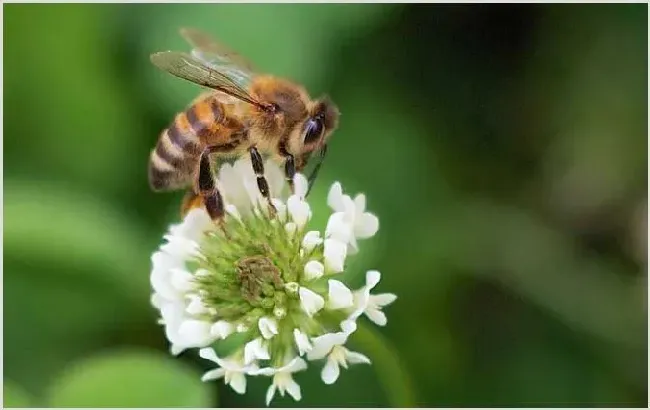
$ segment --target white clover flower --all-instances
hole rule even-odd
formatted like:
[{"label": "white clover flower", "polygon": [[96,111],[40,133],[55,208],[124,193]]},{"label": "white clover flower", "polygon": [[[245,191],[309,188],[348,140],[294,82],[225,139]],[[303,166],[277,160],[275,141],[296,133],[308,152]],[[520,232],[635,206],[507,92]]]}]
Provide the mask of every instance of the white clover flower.
[{"label": "white clover flower", "polygon": [[337,182],[332,185],[328,195],[328,204],[332,209],[336,211],[329,219],[326,231],[326,236],[338,239],[348,244],[350,248],[350,253],[356,253],[358,249],[357,239],[365,239],[374,236],[378,230],[379,226],[379,219],[373,214],[365,211],[366,203],[366,199],[364,194],[359,194],[353,199],[349,196],[343,194],[341,183]]},{"label": "white clover flower", "polygon": [[[274,377],[267,394],[267,406],[278,390],[282,396],[287,391],[296,401],[301,399],[300,387],[291,374],[307,369],[307,361],[327,359],[322,371],[323,382],[331,384],[339,377],[340,367],[347,368],[348,363],[370,363],[367,357],[344,348],[348,338],[356,329],[356,320],[364,314],[380,325],[387,322],[381,308],[394,300],[395,295],[369,295],[379,279],[378,272],[368,276],[366,286],[352,292],[340,274],[345,271],[347,257],[358,250],[357,240],[374,235],[379,227],[377,217],[365,211],[365,197],[359,194],[354,200],[343,194],[340,184],[334,184],[327,201],[336,211],[330,217],[325,232],[308,228],[313,212],[306,198],[307,179],[298,173],[294,180],[294,193],[290,194],[281,168],[272,161],[266,161],[265,172],[276,213],[270,212],[265,198],[260,194],[250,161],[246,158],[220,167],[217,183],[225,202],[224,232],[209,217],[203,207],[192,209],[179,224],[171,226],[161,246],[152,256],[151,284],[153,289],[151,303],[159,311],[172,354],[199,347],[200,356],[216,363],[219,367],[206,373],[202,380],[222,379],[237,392],[243,394],[246,388],[246,376]],[[227,358],[219,358],[213,349],[220,349],[221,343],[227,346]]]},{"label": "white clover flower", "polygon": [[371,321],[380,326],[385,326],[387,323],[387,319],[381,308],[394,302],[397,298],[396,294],[387,293],[376,295],[370,295],[370,291],[379,283],[381,276],[380,272],[373,270],[366,273],[366,285],[355,292],[354,299],[354,310],[348,319],[351,320],[356,320],[360,315],[365,314]]},{"label": "white clover flower", "polygon": [[240,358],[235,357],[222,359],[218,357],[212,348],[202,348],[199,352],[200,357],[211,361],[219,365],[219,368],[207,372],[202,376],[202,381],[214,380],[224,378],[224,382],[232,387],[238,394],[244,394],[246,389],[246,374],[254,373],[259,370],[256,365],[244,365]]},{"label": "white clover flower", "polygon": [[266,398],[266,404],[269,405],[273,398],[276,390],[280,391],[281,396],[285,396],[285,391],[289,393],[298,402],[302,397],[300,387],[297,382],[293,380],[292,373],[294,373],[305,370],[307,368],[307,364],[303,359],[296,357],[286,361],[282,367],[278,368],[264,368],[253,373],[257,375],[273,376],[273,380],[271,385],[267,391]]},{"label": "white clover flower", "polygon": [[263,317],[259,319],[258,325],[260,332],[265,339],[269,339],[278,334],[277,323],[275,319],[267,317]]},{"label": "white clover flower", "polygon": [[370,364],[370,360],[364,355],[360,353],[350,351],[343,346],[347,341],[348,337],[355,331],[357,327],[355,322],[348,320],[341,323],[341,327],[343,331],[339,332],[326,334],[313,339],[313,347],[307,354],[308,360],[316,360],[321,359],[327,356],[327,361],[321,373],[322,380],[327,384],[332,384],[338,379],[340,372],[339,366],[346,368],[348,367],[348,362],[352,364],[359,363],[363,363]]}]

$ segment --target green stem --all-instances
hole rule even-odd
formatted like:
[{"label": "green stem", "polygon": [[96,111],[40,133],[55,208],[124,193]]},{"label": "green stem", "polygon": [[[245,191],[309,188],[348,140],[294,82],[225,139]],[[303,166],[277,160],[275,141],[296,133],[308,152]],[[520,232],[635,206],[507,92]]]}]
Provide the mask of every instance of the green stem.
[{"label": "green stem", "polygon": [[380,334],[363,323],[357,322],[358,327],[352,338],[356,344],[363,346],[364,352],[371,359],[379,381],[383,386],[386,395],[391,407],[416,407],[417,403],[415,390],[410,377],[404,366],[396,353],[396,349]]}]

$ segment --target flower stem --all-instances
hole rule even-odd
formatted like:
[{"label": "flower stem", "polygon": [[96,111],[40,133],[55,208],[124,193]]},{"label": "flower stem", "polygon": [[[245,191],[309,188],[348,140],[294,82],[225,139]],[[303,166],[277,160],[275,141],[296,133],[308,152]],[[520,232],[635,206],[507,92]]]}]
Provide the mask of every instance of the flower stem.
[{"label": "flower stem", "polygon": [[376,373],[380,382],[384,387],[385,393],[391,407],[411,408],[417,406],[416,394],[411,379],[401,361],[396,353],[396,349],[381,334],[367,326],[366,324],[358,322],[358,327],[356,332],[351,336],[355,343],[363,347],[363,351],[368,355],[376,369]]}]

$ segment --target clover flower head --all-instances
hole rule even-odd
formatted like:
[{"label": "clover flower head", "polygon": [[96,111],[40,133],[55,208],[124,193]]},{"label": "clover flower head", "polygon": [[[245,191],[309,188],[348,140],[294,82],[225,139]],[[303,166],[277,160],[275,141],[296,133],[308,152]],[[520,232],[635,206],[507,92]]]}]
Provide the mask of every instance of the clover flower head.
[{"label": "clover flower head", "polygon": [[379,271],[368,271],[365,287],[352,291],[343,280],[347,257],[359,251],[358,241],[373,236],[378,230],[378,218],[365,210],[365,196],[357,195],[354,199],[344,194],[340,183],[332,185],[327,202],[333,208],[324,233],[308,228],[313,212],[306,199],[307,179],[301,174],[295,175],[293,193],[289,193],[282,170],[272,161],[265,162],[265,172],[275,213],[271,212],[266,199],[260,194],[249,158],[241,159],[232,164],[225,164],[219,170],[217,183],[224,200],[226,212],[223,230],[210,219],[204,208],[195,208],[188,212],[180,223],[170,227],[161,246],[152,256],[151,284],[153,289],[151,303],[158,311],[172,354],[176,355],[188,349],[199,349],[200,357],[219,366],[203,375],[203,381],[221,379],[238,393],[245,394],[247,377],[272,377],[265,401],[268,406],[277,392],[301,400],[302,392],[293,375],[306,369],[311,361],[325,361],[320,374],[325,383],[332,384],[339,378],[340,368],[355,363],[371,363],[365,355],[348,350],[345,345],[357,328],[356,320],[363,315],[380,325],[386,325],[386,316],[380,309],[396,299],[392,294],[370,295],[380,278]]}]

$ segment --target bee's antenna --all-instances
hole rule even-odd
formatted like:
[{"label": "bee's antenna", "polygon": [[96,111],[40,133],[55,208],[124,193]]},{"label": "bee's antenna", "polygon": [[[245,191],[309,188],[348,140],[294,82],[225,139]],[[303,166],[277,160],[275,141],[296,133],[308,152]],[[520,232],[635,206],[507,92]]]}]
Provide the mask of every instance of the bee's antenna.
[{"label": "bee's antenna", "polygon": [[327,144],[322,146],[319,152],[319,157],[315,167],[312,171],[308,178],[308,188],[307,192],[305,196],[308,196],[312,188],[317,177],[318,173],[325,158],[327,151]]}]

